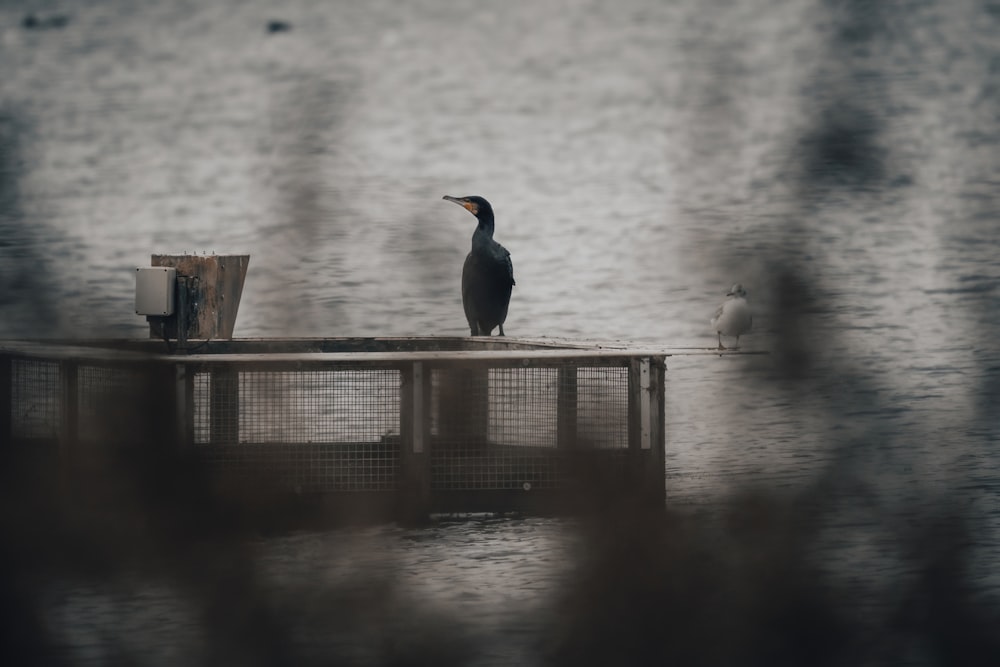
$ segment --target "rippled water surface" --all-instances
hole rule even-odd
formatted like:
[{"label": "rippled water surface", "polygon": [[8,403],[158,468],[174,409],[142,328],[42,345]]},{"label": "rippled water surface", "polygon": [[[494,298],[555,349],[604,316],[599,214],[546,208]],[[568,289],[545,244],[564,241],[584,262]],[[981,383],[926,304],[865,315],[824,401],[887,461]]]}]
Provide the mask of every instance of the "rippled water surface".
[{"label": "rippled water surface", "polygon": [[[707,321],[731,282],[743,282],[754,308],[754,331],[740,342],[755,355],[668,358],[667,494],[672,506],[712,506],[737,483],[793,492],[828,477],[856,479],[858,493],[894,514],[916,514],[946,497],[977,520],[976,576],[983,589],[996,591],[1000,335],[1000,167],[998,7],[989,2],[681,1],[634,0],[338,2],[144,2],[101,0],[67,10],[52,3],[4,3],[0,10],[0,126],[1,336],[146,336],[145,323],[132,315],[132,271],[154,253],[250,253],[250,268],[236,329],[237,336],[464,335],[458,283],[474,220],[441,195],[483,194],[497,210],[497,237],[512,253],[517,282],[506,327],[507,335],[629,340],[646,345],[708,348],[716,343]],[[395,573],[406,592],[496,642],[486,653],[500,662],[526,660],[532,628],[520,627],[515,608],[542,609],[559,583],[563,523],[515,520],[406,532],[388,528],[339,540],[325,534],[268,541],[263,558],[284,577],[313,576],[356,564],[355,553]],[[847,520],[831,549],[879,561],[878,522]],[[95,643],[73,598],[60,611],[78,645]],[[21,27],[27,11],[65,13],[67,26],[37,31]],[[183,634],[188,617],[172,608],[163,614]],[[264,26],[273,18],[288,21],[292,29],[270,35]]]}]

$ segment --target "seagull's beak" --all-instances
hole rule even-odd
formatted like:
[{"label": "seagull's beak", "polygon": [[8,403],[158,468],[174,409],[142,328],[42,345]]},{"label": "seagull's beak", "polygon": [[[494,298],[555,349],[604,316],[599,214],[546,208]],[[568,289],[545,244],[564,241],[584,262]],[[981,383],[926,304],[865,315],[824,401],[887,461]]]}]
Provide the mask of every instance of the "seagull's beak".
[{"label": "seagull's beak", "polygon": [[457,204],[461,206],[467,210],[474,215],[478,214],[477,213],[477,207],[474,203],[467,200],[468,199],[454,197],[445,195],[443,199]]}]

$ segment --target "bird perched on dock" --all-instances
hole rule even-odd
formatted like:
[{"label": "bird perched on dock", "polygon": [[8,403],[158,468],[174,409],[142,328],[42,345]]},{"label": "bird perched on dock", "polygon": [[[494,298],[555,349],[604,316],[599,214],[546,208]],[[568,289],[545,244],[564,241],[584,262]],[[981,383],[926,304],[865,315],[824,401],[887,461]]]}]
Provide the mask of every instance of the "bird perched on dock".
[{"label": "bird perched on dock", "polygon": [[711,320],[712,327],[718,336],[718,350],[726,349],[721,340],[723,335],[737,338],[733,349],[739,349],[739,337],[751,330],[752,315],[746,299],[747,293],[741,284],[737,283],[733,285],[727,294],[727,299],[719,306]]},{"label": "bird perched on dock", "polygon": [[471,249],[464,262],[462,277],[462,300],[465,313],[472,335],[489,336],[494,328],[499,327],[499,335],[504,336],[503,325],[507,315],[512,289],[515,284],[511,259],[509,251],[494,240],[494,212],[489,202],[481,196],[452,197],[447,195],[442,198],[455,203],[472,213],[479,221],[472,237]]}]

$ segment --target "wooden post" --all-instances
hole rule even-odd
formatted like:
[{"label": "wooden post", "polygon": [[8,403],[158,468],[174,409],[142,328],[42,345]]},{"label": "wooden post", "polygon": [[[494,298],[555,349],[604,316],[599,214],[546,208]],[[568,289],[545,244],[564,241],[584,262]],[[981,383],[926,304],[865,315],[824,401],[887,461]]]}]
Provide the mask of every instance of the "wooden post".
[{"label": "wooden post", "polygon": [[182,449],[190,448],[194,442],[194,373],[186,364],[180,363],[174,366],[175,415],[177,438],[177,446]]},{"label": "wooden post", "polygon": [[238,444],[239,440],[239,373],[234,369],[227,366],[214,368],[211,372],[210,409],[210,441],[213,445]]},{"label": "wooden post", "polygon": [[665,409],[664,411],[666,366],[664,359],[649,358],[650,372],[649,401],[650,405],[650,448],[647,466],[647,472],[645,476],[648,481],[647,491],[649,502],[654,506],[663,506],[666,500],[665,477]]},{"label": "wooden post", "polygon": [[11,356],[0,356],[0,442],[10,445],[13,441],[13,380],[13,361]]},{"label": "wooden post", "polygon": [[650,357],[629,361],[629,398],[628,402],[629,418],[629,465],[630,484],[641,501],[653,505],[662,505],[664,498],[663,442],[662,386],[663,365]]},{"label": "wooden post", "polygon": [[665,499],[664,474],[664,450],[665,442],[663,405],[665,370],[665,363],[650,357],[629,361],[629,468],[633,476],[631,482],[644,502],[661,506]]},{"label": "wooden post", "polygon": [[628,366],[628,442],[629,458],[634,460],[640,450],[642,426],[641,406],[642,402],[642,389],[640,381],[639,365],[637,360],[631,359]]},{"label": "wooden post", "polygon": [[175,335],[179,349],[183,350],[187,348],[188,333],[190,326],[190,319],[189,310],[191,306],[189,298],[189,278],[186,276],[178,276],[176,279],[176,309],[174,314],[175,322]]},{"label": "wooden post", "polygon": [[557,448],[569,450],[575,448],[577,444],[578,410],[577,368],[573,366],[563,366],[558,369],[557,404]]},{"label": "wooden post", "polygon": [[59,468],[68,472],[73,466],[74,459],[78,454],[79,432],[79,409],[78,364],[73,361],[62,361],[60,365],[60,398],[61,416],[58,447]]},{"label": "wooden post", "polygon": [[475,366],[452,366],[440,369],[440,395],[438,421],[441,440],[454,445],[483,444],[487,443],[489,412],[489,386],[488,367]]},{"label": "wooden post", "polygon": [[643,451],[649,451],[652,447],[651,416],[652,406],[650,387],[652,379],[649,359],[641,359],[636,362],[638,369],[639,393],[639,416],[640,422],[639,449]]},{"label": "wooden post", "polygon": [[431,506],[429,415],[430,375],[423,362],[415,362],[401,371],[402,380],[400,410],[400,421],[401,435],[399,492],[397,498],[397,516],[406,523],[419,523],[425,521],[429,515]]}]

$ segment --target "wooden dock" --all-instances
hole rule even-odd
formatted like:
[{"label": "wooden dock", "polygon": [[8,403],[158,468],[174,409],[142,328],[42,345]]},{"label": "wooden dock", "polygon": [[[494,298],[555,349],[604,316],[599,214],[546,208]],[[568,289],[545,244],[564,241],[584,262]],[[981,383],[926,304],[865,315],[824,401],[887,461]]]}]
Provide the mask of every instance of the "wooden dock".
[{"label": "wooden dock", "polygon": [[187,351],[169,353],[162,340],[0,341],[0,438],[12,447],[48,451],[69,478],[100,448],[148,446],[197,457],[224,484],[253,484],[330,504],[367,505],[400,516],[417,517],[439,512],[573,511],[622,494],[656,506],[664,503],[664,387],[667,356],[674,354],[719,354],[712,350],[633,349],[623,343],[487,337],[426,337],[422,338],[331,338],[188,341]]}]

